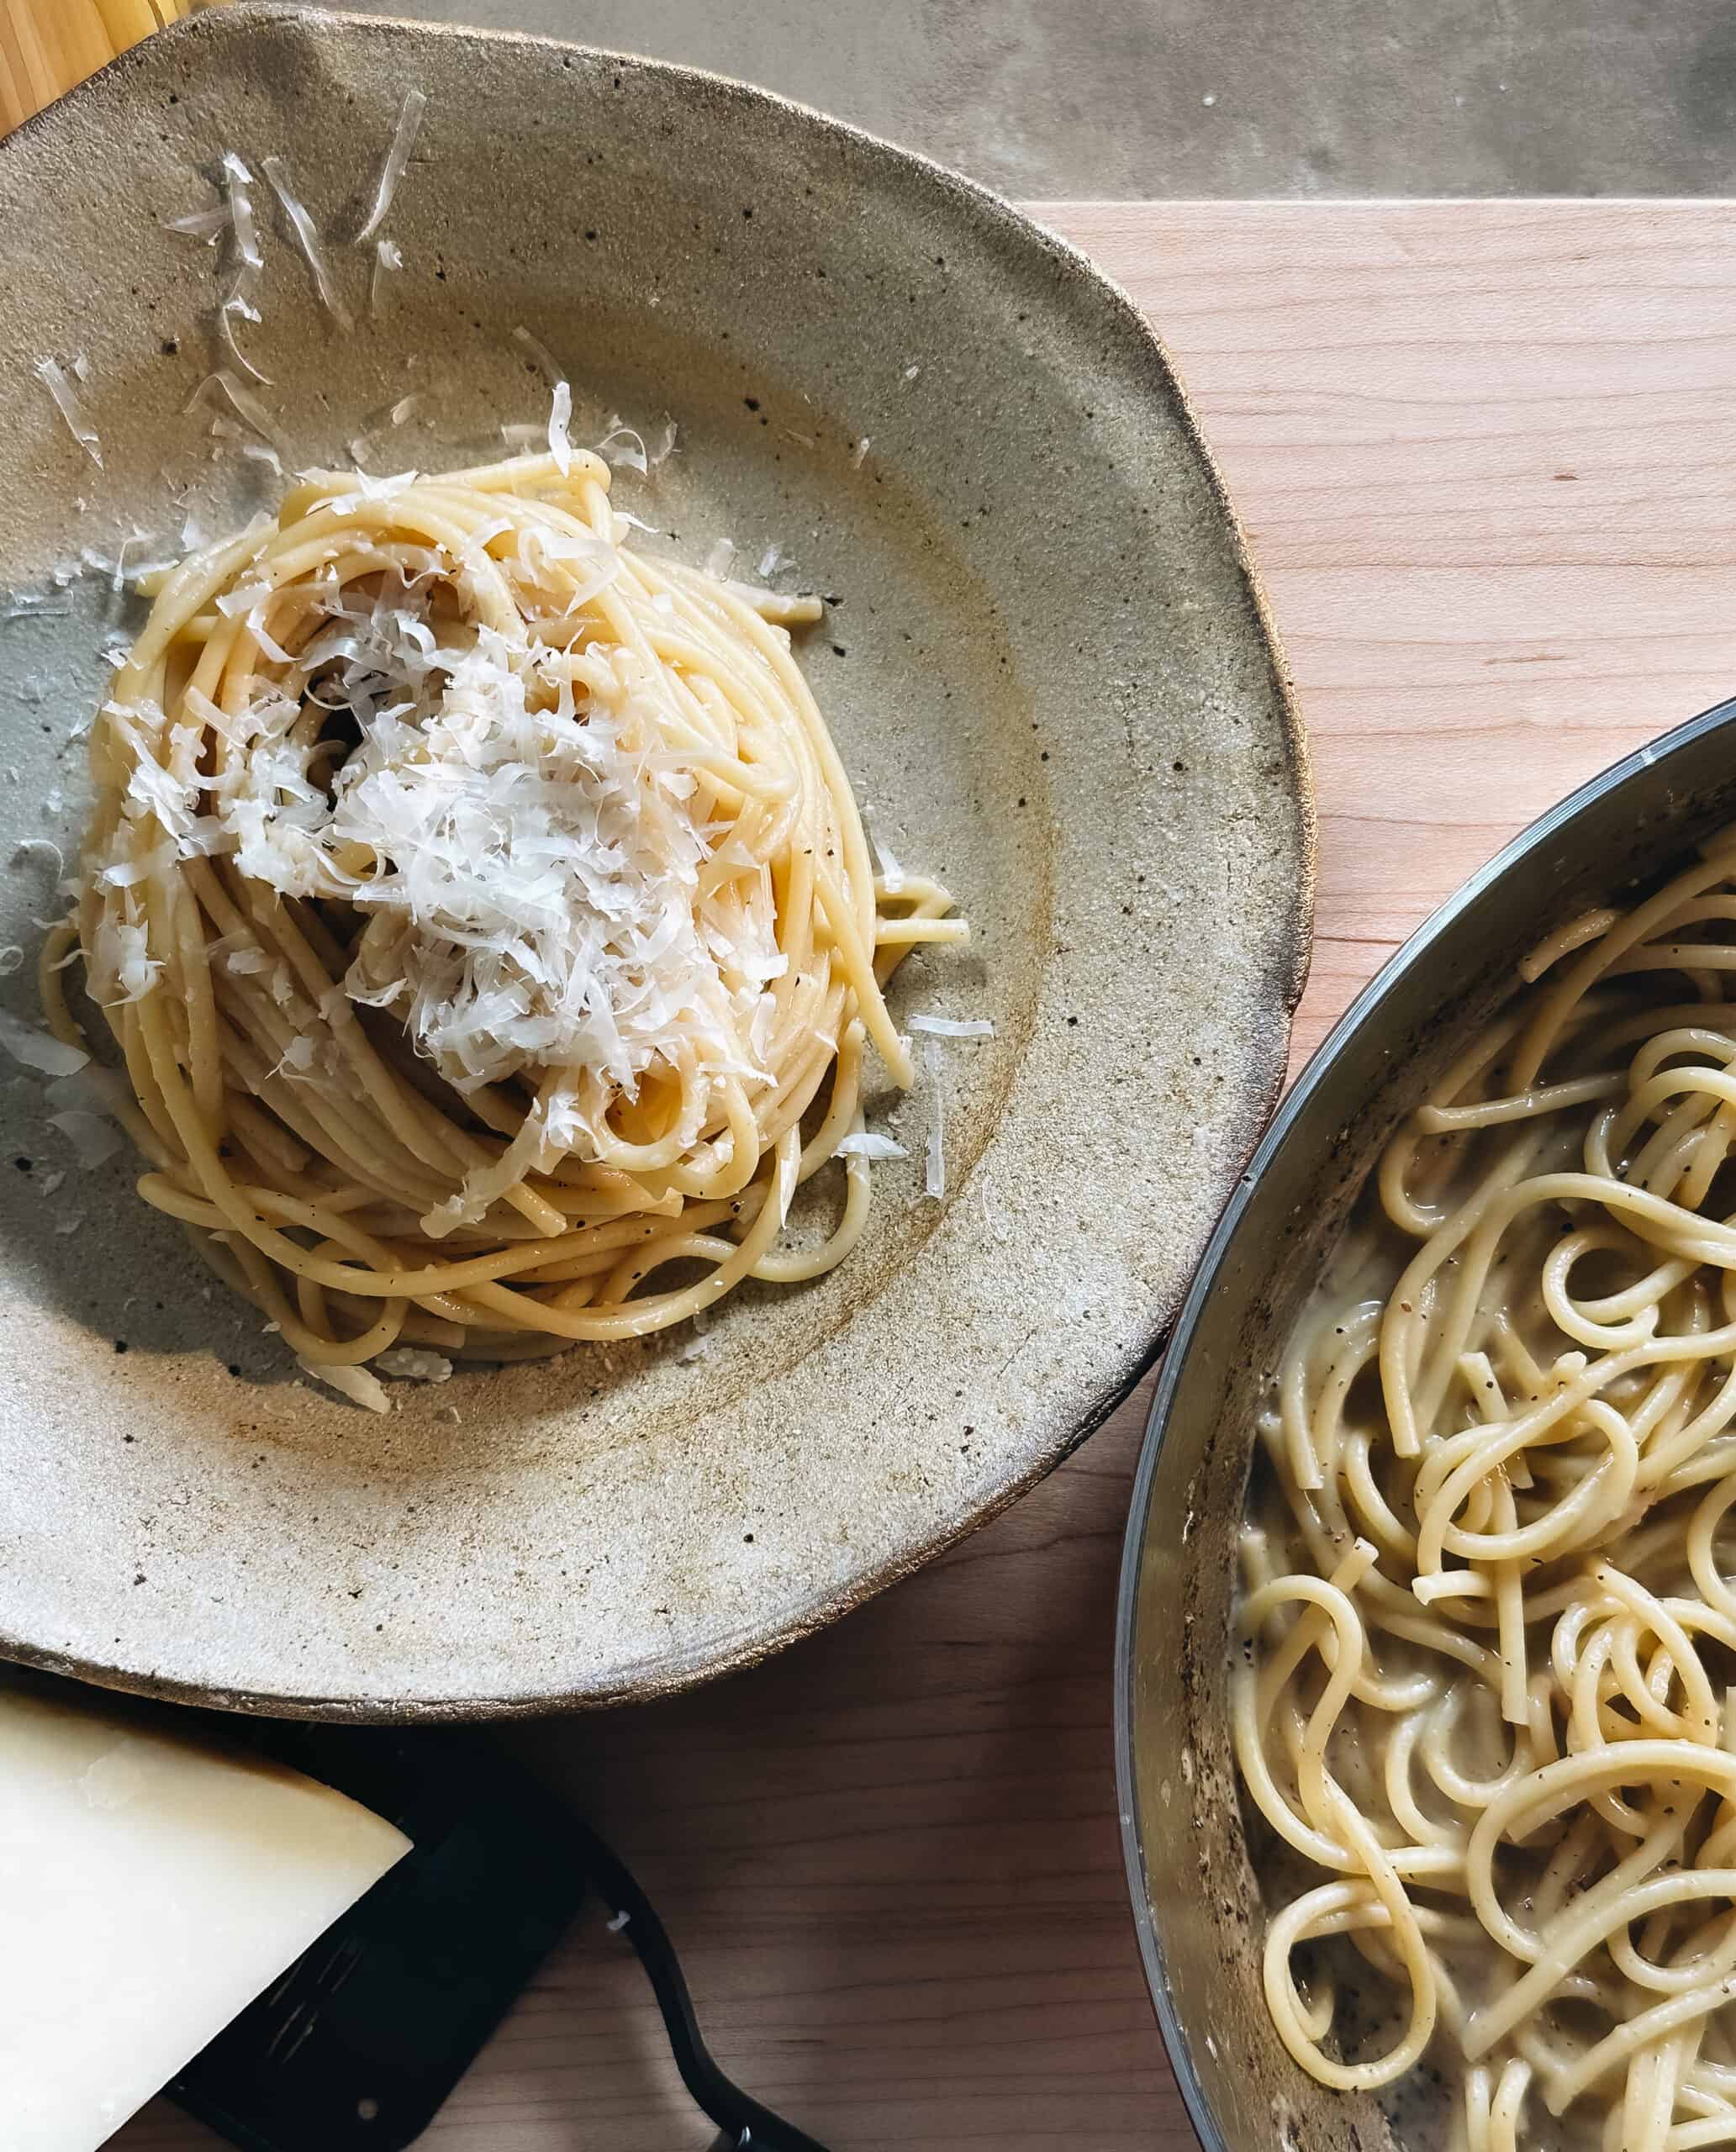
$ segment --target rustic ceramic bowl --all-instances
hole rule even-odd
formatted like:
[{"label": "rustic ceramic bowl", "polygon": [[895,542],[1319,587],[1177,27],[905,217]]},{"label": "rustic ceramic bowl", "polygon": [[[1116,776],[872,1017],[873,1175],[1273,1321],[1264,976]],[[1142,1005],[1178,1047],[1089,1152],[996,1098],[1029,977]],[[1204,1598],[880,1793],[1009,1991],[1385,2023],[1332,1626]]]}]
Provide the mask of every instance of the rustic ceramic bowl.
[{"label": "rustic ceramic bowl", "polygon": [[[728,535],[751,563],[775,541],[832,604],[804,655],[862,794],[896,855],[942,874],[974,925],[972,951],[918,957],[898,975],[894,1006],[993,1017],[995,1037],[940,1051],[948,1168],[944,1200],[922,1195],[926,1094],[905,1109],[914,1161],[884,1169],[868,1242],[812,1289],[749,1290],[726,1304],[695,1358],[683,1334],[406,1390],[383,1421],[310,1388],[130,1191],[125,1161],[79,1173],[29,1072],[7,1068],[0,1239],[0,1650],[110,1684],[273,1712],[393,1717],[480,1715],[646,1696],[752,1659],[856,1602],[994,1512],[1096,1427],[1145,1365],[1276,1093],[1309,942],[1312,830],[1301,738],[1237,527],[1162,351],[1130,305],[1074,253],[969,183],[807,111],[713,77],[557,45],[264,7],[216,12],[148,41],[0,148],[0,582],[49,601],[0,624],[0,939],[32,949],[56,901],[45,852],[5,867],[21,836],[76,842],[84,799],[70,727],[90,711],[127,604],[100,572],[56,586],[56,563],[175,550],[186,518],[214,530],[270,498],[271,474],[183,406],[209,367],[217,257],[162,221],[208,204],[219,156],[281,156],[320,226],[351,331],[326,319],[266,187],[263,323],[244,330],[289,468],[357,451],[373,470],[450,466],[546,414],[546,390],[513,328],[525,324],[573,374],[578,440],[617,410],[653,435],[673,413],[682,446],[651,480],[622,473],[619,496],[691,558]],[[427,93],[426,122],[386,227],[404,258],[369,309],[371,250],[353,246],[407,86]],[[32,368],[40,355],[87,361],[81,397],[101,438],[100,470],[77,447]],[[6,1008],[31,1010],[29,968],[0,982]]]}]

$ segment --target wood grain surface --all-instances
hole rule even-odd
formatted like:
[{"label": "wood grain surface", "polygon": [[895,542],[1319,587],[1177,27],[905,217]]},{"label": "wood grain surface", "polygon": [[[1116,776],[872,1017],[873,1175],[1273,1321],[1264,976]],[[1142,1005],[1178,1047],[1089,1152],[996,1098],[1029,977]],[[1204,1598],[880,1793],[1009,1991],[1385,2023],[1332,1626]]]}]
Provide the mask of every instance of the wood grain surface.
[{"label": "wood grain surface", "polygon": [[[1403,934],[1510,833],[1617,755],[1736,688],[1736,205],[1484,204],[1047,204],[1036,213],[1084,248],[1145,307],[1169,341],[1254,542],[1312,737],[1322,828],[1318,947],[1295,1037],[1299,1060]],[[1112,1593],[1142,1395],[1024,1503],[913,1580],[762,1669],[666,1706],[515,1730],[512,1744],[585,1807],[638,1870],[682,1949],[706,2027],[726,2068],[837,2151],[1130,2152],[1190,2141],[1141,1985],[1119,1862],[1111,1747]],[[571,1938],[424,2141],[444,2152],[664,2152],[705,2145],[627,1951],[594,1922]],[[160,2102],[120,2134],[123,2152],[193,2152],[214,2140]]]}]

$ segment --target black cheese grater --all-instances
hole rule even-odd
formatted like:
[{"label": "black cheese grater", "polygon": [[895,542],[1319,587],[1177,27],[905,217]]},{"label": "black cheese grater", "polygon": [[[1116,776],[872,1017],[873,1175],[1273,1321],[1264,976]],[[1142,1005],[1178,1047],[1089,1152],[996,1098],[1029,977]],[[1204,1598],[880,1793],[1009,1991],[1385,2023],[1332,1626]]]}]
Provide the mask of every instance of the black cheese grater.
[{"label": "black cheese grater", "polygon": [[166,2088],[171,2097],[245,2152],[398,2152],[425,2128],[520,1991],[587,1899],[606,1907],[644,1964],[662,2012],[683,2082],[721,2134],[716,2144],[770,2152],[824,2152],[815,2140],[761,2107],[725,2077],[703,2045],[681,1970],[657,1916],[624,1867],[594,1833],[499,1749],[469,1738],[433,1733],[273,1724],[252,1729],[269,1753],[391,1819],[412,1841],[412,1851],[214,2041]]}]

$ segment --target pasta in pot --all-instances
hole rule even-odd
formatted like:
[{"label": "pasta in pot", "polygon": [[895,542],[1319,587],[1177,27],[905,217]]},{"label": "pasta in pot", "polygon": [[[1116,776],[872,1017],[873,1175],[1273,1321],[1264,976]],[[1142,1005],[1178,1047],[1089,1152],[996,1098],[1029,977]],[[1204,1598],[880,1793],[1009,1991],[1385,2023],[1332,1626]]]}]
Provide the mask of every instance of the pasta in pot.
[{"label": "pasta in pot", "polygon": [[[900,1084],[913,1073],[881,988],[912,946],[964,938],[945,890],[920,874],[877,878],[848,778],[790,650],[788,625],[818,617],[819,603],[752,590],[624,546],[601,459],[560,443],[559,451],[432,477],[311,474],[263,524],[169,572],[92,736],[97,799],[76,915],[44,952],[44,996],[53,1029],[77,1042],[58,967],[76,949],[125,1062],[131,1129],[151,1166],[139,1184],[319,1372],[351,1370],[401,1342],[500,1359],[658,1331],[710,1305],[746,1279],[799,1280],[840,1262],[862,1234],[870,1199],[860,1099],[871,1049]],[[839,1220],[822,1245],[792,1253],[774,1247],[794,1189],[842,1151],[847,1178]]]},{"label": "pasta in pot", "polygon": [[[1501,2152],[1587,2120],[1610,2152],[1677,2152],[1736,2139],[1736,1597],[1725,1520],[1736,1495],[1736,1010],[1726,992],[1736,963],[1736,831],[1726,831],[1664,888],[1630,910],[1588,914],[1533,952],[1519,998],[1476,1038],[1388,1147],[1346,1242],[1291,1339],[1274,1385],[1242,1549],[1241,1638],[1232,1685],[1235,1753],[1252,1803],[1313,1880],[1272,1917],[1264,1979],[1274,2027],[1297,2063],[1325,2086],[1369,2091],[1397,2085],[1427,2055],[1456,2082],[1455,2141],[1470,2152]],[[1396,2032],[1339,2047],[1335,1979],[1353,1948],[1399,2002]]]}]

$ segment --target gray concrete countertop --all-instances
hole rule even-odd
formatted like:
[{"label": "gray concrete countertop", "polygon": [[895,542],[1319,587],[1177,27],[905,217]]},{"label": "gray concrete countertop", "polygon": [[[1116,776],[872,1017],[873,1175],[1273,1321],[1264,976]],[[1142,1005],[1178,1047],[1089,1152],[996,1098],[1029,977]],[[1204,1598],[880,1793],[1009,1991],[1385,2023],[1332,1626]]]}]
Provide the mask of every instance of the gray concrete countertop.
[{"label": "gray concrete countertop", "polygon": [[1496,194],[1723,194],[1736,182],[1736,13],[1723,0],[347,0],[359,12],[487,24],[553,34],[694,64],[764,84],[931,154],[1017,198]]}]

